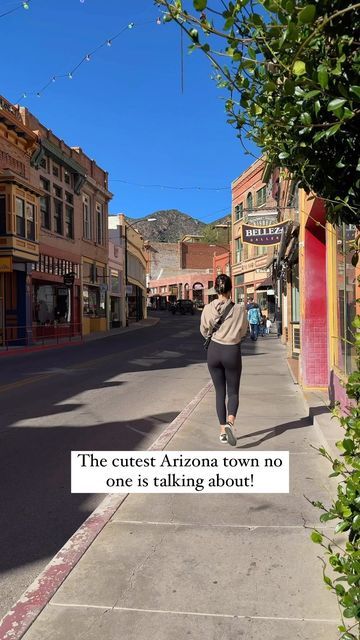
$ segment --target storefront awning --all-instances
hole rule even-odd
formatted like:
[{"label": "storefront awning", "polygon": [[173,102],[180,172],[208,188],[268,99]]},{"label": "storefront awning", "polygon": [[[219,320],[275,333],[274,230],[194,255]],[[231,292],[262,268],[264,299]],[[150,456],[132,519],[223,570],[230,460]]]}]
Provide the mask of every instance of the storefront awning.
[{"label": "storefront awning", "polygon": [[273,282],[271,278],[269,277],[262,282],[256,287],[256,291],[267,291],[268,288],[273,288]]}]

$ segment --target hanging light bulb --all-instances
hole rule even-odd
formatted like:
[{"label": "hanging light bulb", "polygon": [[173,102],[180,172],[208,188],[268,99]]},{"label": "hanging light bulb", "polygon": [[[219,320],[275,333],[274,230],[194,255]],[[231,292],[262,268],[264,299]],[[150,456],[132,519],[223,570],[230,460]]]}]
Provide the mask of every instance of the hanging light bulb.
[{"label": "hanging light bulb", "polygon": [[56,76],[53,76],[52,79],[53,84],[56,80]]},{"label": "hanging light bulb", "polygon": [[30,8],[29,2],[23,1],[23,3],[22,4],[24,9],[27,10]]},{"label": "hanging light bulb", "polygon": [[37,92],[36,95],[39,99],[41,95],[41,93],[39,92]]},{"label": "hanging light bulb", "polygon": [[131,29],[134,27],[134,23],[132,22],[128,24],[128,28]]},{"label": "hanging light bulb", "polygon": [[27,98],[27,94],[25,93],[23,93],[22,96],[23,99]]},{"label": "hanging light bulb", "polygon": [[73,76],[71,72],[69,74],[68,72],[68,77],[71,81],[73,78]]},{"label": "hanging light bulb", "polygon": [[162,23],[161,19],[159,16],[156,21],[157,26],[158,25],[161,25]]},{"label": "hanging light bulb", "polygon": [[90,60],[90,56],[91,58],[90,54],[87,54],[85,58],[85,59],[88,63]]},{"label": "hanging light bulb", "polygon": [[111,47],[112,45],[112,41],[110,38],[106,43],[108,47]]}]

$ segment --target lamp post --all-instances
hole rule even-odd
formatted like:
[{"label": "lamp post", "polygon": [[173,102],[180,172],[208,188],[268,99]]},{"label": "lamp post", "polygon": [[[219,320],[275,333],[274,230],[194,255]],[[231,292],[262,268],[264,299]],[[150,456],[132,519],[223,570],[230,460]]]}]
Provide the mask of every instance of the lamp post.
[{"label": "lamp post", "polygon": [[[125,247],[124,245],[125,253],[125,290],[126,312],[126,326],[128,326],[129,322],[128,308],[127,299],[128,295],[127,291],[128,283],[128,239],[127,232],[128,228],[134,229],[137,233],[139,232],[135,229],[135,225],[139,223],[139,220],[131,224],[127,222],[124,216],[124,233]],[[142,221],[151,222],[156,221],[156,218],[148,218]]]}]

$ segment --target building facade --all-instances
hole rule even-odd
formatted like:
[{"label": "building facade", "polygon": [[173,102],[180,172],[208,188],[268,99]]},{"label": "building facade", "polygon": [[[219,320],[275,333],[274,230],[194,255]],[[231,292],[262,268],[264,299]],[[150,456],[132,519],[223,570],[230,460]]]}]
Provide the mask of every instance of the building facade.
[{"label": "building facade", "polygon": [[122,248],[124,252],[125,305],[126,309],[126,324],[142,320],[147,317],[147,285],[146,281],[147,265],[147,252],[145,246],[144,240],[138,231],[128,222],[123,214],[109,216],[109,233],[111,241],[117,246]]},{"label": "building facade", "polygon": [[38,337],[104,331],[107,327],[107,311],[106,307],[107,293],[108,234],[107,229],[108,205],[112,195],[108,190],[108,174],[77,147],[72,148],[60,139],[25,108],[20,108],[21,117],[26,126],[36,132],[39,138],[39,152],[35,162],[42,191],[40,202],[40,254],[38,263],[34,265],[32,276],[33,318],[34,335]]},{"label": "building facade", "polygon": [[0,346],[25,344],[32,339],[31,312],[31,278],[32,264],[39,260],[40,226],[40,197],[41,193],[37,171],[34,166],[39,147],[39,137],[22,121],[19,111],[4,98],[0,96],[0,307]]},{"label": "building facade", "polygon": [[278,200],[278,180],[277,175],[273,174],[268,182],[264,179],[265,163],[261,158],[255,162],[237,178],[232,182],[232,264],[231,268],[235,303],[246,303],[251,299],[255,299],[265,313],[273,319],[276,313],[275,302],[275,294],[272,283],[270,266],[273,249],[271,245],[253,244],[243,241],[243,231],[245,227],[257,227],[274,225],[279,222]]},{"label": "building facade", "polygon": [[113,241],[109,240],[109,252],[108,275],[108,291],[109,297],[108,306],[109,314],[108,323],[109,329],[122,327],[126,326],[125,290],[125,266],[124,251],[123,247],[116,245]]}]

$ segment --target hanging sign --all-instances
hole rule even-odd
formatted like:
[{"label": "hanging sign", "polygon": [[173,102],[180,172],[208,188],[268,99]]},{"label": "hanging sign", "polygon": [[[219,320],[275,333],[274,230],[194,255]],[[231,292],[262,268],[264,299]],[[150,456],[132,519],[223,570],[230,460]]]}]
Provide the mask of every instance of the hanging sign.
[{"label": "hanging sign", "polygon": [[244,224],[242,226],[242,242],[244,243],[262,246],[271,246],[280,243],[283,231],[287,227],[288,221],[276,224],[264,226],[255,226]]},{"label": "hanging sign", "polygon": [[0,273],[4,273],[13,271],[12,270],[12,257],[10,256],[1,256],[0,259]]},{"label": "hanging sign", "polygon": [[68,272],[64,274],[63,278],[63,282],[65,286],[71,287],[74,285],[74,281],[76,276],[75,272]]}]

